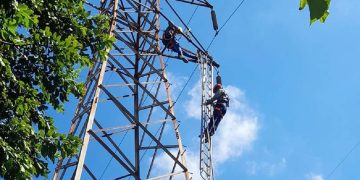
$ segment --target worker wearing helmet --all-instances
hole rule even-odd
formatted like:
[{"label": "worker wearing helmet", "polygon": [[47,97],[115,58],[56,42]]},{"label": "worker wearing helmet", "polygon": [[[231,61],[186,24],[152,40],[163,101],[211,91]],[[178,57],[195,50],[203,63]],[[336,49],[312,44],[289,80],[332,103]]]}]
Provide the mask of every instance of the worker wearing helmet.
[{"label": "worker wearing helmet", "polygon": [[[212,136],[213,136],[216,130],[224,115],[226,114],[227,108],[229,105],[229,98],[225,91],[220,83],[218,83],[213,87],[213,91],[214,95],[211,99],[208,99],[205,103],[205,105],[209,105],[212,104],[214,108],[213,113],[213,117],[211,118],[207,128],[206,129],[211,137]],[[203,132],[206,134],[207,134],[207,132]],[[207,137],[206,140],[207,142]]]},{"label": "worker wearing helmet", "polygon": [[179,43],[176,39],[175,36],[178,34],[183,34],[183,31],[181,27],[174,26],[172,23],[169,23],[169,25],[164,32],[162,37],[162,41],[166,48],[173,50],[174,52],[178,53],[178,57],[181,59],[186,63],[188,63],[188,61],[190,61],[183,57],[185,56],[196,60],[197,58],[196,56],[186,52],[183,48],[181,48]]}]

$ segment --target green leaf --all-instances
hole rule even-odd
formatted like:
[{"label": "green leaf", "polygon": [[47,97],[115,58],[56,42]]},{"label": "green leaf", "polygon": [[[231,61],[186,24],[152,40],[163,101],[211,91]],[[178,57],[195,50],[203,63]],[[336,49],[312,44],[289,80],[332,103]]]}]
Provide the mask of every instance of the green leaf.
[{"label": "green leaf", "polygon": [[42,138],[46,137],[45,136],[45,134],[44,130],[40,130],[39,132],[39,136]]},{"label": "green leaf", "polygon": [[52,34],[49,27],[47,26],[46,25],[45,29],[44,33],[45,31],[45,36],[48,37],[50,37]]},{"label": "green leaf", "polygon": [[24,173],[25,172],[25,168],[21,165],[20,166],[20,172]]},{"label": "green leaf", "polygon": [[34,37],[36,41],[40,41],[40,35],[39,34],[35,34]]},{"label": "green leaf", "polygon": [[16,33],[17,23],[15,19],[11,19],[13,20],[9,21],[9,23],[7,27],[7,28],[10,32],[12,35],[16,35]]},{"label": "green leaf", "polygon": [[329,9],[331,0],[300,0],[300,4],[299,8],[300,10],[304,9],[307,4],[309,6],[310,16],[310,24],[311,24],[318,20],[323,23],[324,23],[327,18],[329,14]]},{"label": "green leaf", "polygon": [[53,136],[54,132],[54,128],[50,128],[48,132],[47,131],[47,136]]},{"label": "green leaf", "polygon": [[2,58],[0,56],[0,64],[1,66],[5,66],[5,63],[4,63]]},{"label": "green leaf", "polygon": [[21,104],[20,103],[16,109],[16,114],[21,115],[23,115],[24,109],[23,105]]},{"label": "green leaf", "polygon": [[307,4],[307,0],[300,0],[300,5],[299,10],[300,10],[304,9]]},{"label": "green leaf", "polygon": [[23,20],[24,26],[25,28],[29,28],[29,19],[28,18],[24,18]]},{"label": "green leaf", "polygon": [[0,179],[30,179],[35,176],[42,176],[46,177],[49,172],[47,163],[47,159],[55,160],[60,154],[64,158],[75,154],[81,143],[81,139],[64,134],[58,133],[50,117],[45,116],[50,108],[62,111],[64,102],[68,100],[70,95],[81,97],[84,92],[84,83],[76,81],[81,71],[80,66],[91,66],[94,61],[89,59],[99,55],[105,56],[107,48],[111,47],[113,39],[108,36],[109,18],[104,15],[90,16],[83,6],[84,0],[66,1],[53,1],[46,3],[41,0],[16,1],[10,0],[7,9],[0,10],[0,29],[1,39],[9,43],[1,44],[0,69],[0,106],[5,113],[1,113],[0,119],[10,123],[1,125],[0,150],[6,161],[0,160]]}]

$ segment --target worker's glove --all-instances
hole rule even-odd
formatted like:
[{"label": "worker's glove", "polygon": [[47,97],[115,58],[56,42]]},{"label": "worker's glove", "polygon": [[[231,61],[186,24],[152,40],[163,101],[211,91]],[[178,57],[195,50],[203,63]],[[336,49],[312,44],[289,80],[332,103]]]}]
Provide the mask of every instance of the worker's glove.
[{"label": "worker's glove", "polygon": [[183,33],[183,31],[181,27],[179,27],[181,26],[177,27],[177,33]]}]

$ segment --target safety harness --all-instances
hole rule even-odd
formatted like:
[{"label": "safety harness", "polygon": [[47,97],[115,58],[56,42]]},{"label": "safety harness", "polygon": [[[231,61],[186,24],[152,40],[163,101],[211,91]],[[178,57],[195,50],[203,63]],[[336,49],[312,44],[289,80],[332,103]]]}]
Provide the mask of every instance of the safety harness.
[{"label": "safety harness", "polygon": [[222,111],[222,106],[229,107],[229,103],[230,99],[228,95],[225,91],[225,90],[222,89],[222,94],[220,98],[216,101],[214,108],[215,111],[218,111],[222,118],[224,115]]},{"label": "safety harness", "polygon": [[[171,49],[174,45],[174,41],[175,27],[173,26],[168,26],[164,32],[162,36],[162,41],[163,43],[166,47],[167,48]],[[170,33],[171,29],[173,32],[173,34]]]}]

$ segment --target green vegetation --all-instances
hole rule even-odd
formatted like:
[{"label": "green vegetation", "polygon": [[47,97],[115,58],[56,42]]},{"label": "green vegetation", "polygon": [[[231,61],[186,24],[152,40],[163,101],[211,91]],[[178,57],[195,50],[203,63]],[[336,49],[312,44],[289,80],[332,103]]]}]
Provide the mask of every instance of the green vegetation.
[{"label": "green vegetation", "polygon": [[318,20],[323,23],[325,21],[329,14],[330,0],[300,0],[300,5],[299,9],[301,10],[305,8],[306,4],[307,5],[309,6],[310,16],[310,24],[311,24]]},{"label": "green vegetation", "polygon": [[98,55],[104,57],[106,49],[110,47],[113,41],[108,35],[109,20],[103,15],[90,16],[90,12],[85,11],[82,0],[9,0],[0,2],[0,139],[0,177],[7,179],[29,179],[33,176],[45,176],[49,173],[47,159],[53,161],[57,158],[63,158],[74,154],[81,143],[79,138],[63,134],[57,132],[52,118],[46,115],[46,109],[53,108],[61,112],[63,103],[67,101],[70,94],[80,97],[84,92],[84,85],[76,82],[81,68],[91,66],[94,52]]},{"label": "green vegetation", "polygon": [[[70,93],[79,98],[84,92],[84,84],[76,82],[79,74],[81,67],[88,67],[92,65],[95,54],[103,58],[114,40],[108,36],[109,19],[102,15],[90,16],[90,13],[85,11],[83,4],[84,0],[9,0],[0,2],[0,141],[0,176],[6,179],[29,179],[33,176],[46,176],[49,172],[46,161],[50,159],[53,163],[56,158],[63,158],[75,154],[80,144],[80,138],[58,133],[51,117],[46,115],[46,109],[53,108],[59,111],[63,111],[63,103],[67,101]],[[300,0],[300,10],[309,5],[311,24],[317,20],[324,22],[328,14],[330,0]]]}]

